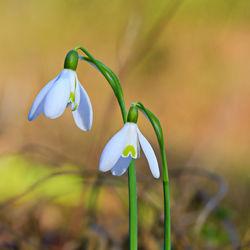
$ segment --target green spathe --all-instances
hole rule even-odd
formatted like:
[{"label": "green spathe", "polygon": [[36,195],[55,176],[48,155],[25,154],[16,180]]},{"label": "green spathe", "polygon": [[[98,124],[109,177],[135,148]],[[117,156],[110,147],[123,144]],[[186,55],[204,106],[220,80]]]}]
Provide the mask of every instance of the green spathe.
[{"label": "green spathe", "polygon": [[69,69],[75,71],[77,67],[78,64],[78,60],[79,58],[78,54],[76,50],[70,50],[66,56],[64,64],[64,69]]}]

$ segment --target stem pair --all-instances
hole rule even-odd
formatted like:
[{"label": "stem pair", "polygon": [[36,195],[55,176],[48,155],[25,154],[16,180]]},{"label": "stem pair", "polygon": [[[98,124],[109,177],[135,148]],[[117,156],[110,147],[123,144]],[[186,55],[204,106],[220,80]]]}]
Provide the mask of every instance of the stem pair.
[{"label": "stem pair", "polygon": [[[162,162],[164,201],[164,250],[170,250],[171,246],[170,235],[171,237],[170,228],[170,213],[169,190],[169,183],[167,165],[164,142],[163,134],[161,125],[159,121],[156,117],[152,112],[145,108],[141,102],[137,102],[132,105],[137,107],[148,119],[153,127],[157,137],[160,149],[161,154]],[[129,202],[129,226],[130,250],[137,250],[137,204],[136,181],[136,175],[135,162],[133,158],[129,166],[128,173]],[[120,83],[116,75],[105,65],[99,61],[94,58],[87,50],[80,46],[76,46],[74,50],[81,50],[87,55],[79,58],[88,62],[94,66],[99,70],[109,83],[112,88],[117,99],[120,107],[124,123],[126,123],[128,114],[126,110],[122,88]]]}]

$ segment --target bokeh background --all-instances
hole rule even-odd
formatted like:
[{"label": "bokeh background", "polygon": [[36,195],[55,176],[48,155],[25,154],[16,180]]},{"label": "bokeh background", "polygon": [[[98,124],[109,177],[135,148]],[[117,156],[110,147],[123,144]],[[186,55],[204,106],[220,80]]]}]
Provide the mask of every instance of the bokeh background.
[{"label": "bokeh background", "polygon": [[[32,123],[26,119],[34,98],[41,88],[61,71],[66,53],[77,45],[82,45],[99,60],[106,64],[118,75],[123,86],[126,104],[140,100],[160,119],[163,127],[170,175],[173,249],[250,249],[250,204],[249,200],[250,186],[250,132],[250,0],[176,0],[132,1],[112,0],[108,1],[94,0],[0,0],[0,249],[128,249],[128,220],[127,177],[113,177],[108,173],[98,173],[99,157],[108,139],[123,126],[119,108],[109,85],[96,69],[84,62],[80,62],[77,71],[78,77],[90,96],[94,111],[94,123],[91,131],[87,133],[79,130],[74,123],[69,108],[59,119],[53,120],[40,116]],[[153,179],[144,155],[136,163],[137,171],[139,218],[139,249],[161,249],[163,241],[163,214],[161,181]],[[159,159],[157,140],[150,125],[141,114],[138,122],[141,130],[152,144]]]}]

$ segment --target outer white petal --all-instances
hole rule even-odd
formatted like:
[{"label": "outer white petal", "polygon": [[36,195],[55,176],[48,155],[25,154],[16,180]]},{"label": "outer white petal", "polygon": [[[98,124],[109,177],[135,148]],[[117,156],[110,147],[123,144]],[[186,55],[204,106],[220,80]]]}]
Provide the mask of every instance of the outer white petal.
[{"label": "outer white petal", "polygon": [[75,80],[76,74],[73,70],[64,69],[61,73],[60,77],[59,77],[50,90],[45,98],[44,103],[44,107],[43,112],[46,117],[53,119],[57,118],[62,115],[66,107],[69,100],[70,94],[70,90],[71,82]]},{"label": "outer white petal", "polygon": [[160,173],[157,159],[153,150],[153,149],[150,144],[147,140],[142,134],[138,128],[137,130],[138,134],[140,143],[143,151],[146,157],[151,171],[153,176],[156,178],[158,178],[160,177]]},{"label": "outer white petal", "polygon": [[[87,131],[91,129],[93,120],[93,112],[91,103],[88,95],[87,94],[87,93],[78,80],[77,84],[79,87],[80,95],[80,99],[78,108],[74,111],[72,111],[75,122],[78,127],[83,130]],[[76,92],[76,102],[77,100],[77,96],[78,94],[76,90]]]},{"label": "outer white petal", "polygon": [[120,176],[124,174],[128,168],[132,159],[132,157],[130,156],[126,158],[122,157],[120,157],[116,164],[114,166],[111,170],[112,174],[115,176]]},{"label": "outer white petal", "polygon": [[122,154],[126,142],[127,132],[128,126],[125,124],[123,128],[113,136],[110,140],[106,145],[103,151],[100,159],[99,168],[100,171],[104,172],[108,171],[112,168],[113,168],[116,163],[119,159]]},{"label": "outer white petal", "polygon": [[31,121],[37,118],[43,110],[43,106],[45,97],[55,81],[61,76],[59,75],[44,86],[35,99],[33,103],[29,113],[28,116],[28,120]]}]

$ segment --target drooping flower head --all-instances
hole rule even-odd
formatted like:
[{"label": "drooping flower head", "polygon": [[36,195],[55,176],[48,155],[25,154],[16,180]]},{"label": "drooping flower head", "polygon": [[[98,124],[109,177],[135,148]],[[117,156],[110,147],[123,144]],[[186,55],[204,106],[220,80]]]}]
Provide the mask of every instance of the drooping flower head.
[{"label": "drooping flower head", "polygon": [[81,129],[87,131],[91,129],[93,118],[93,113],[91,103],[89,97],[77,77],[76,70],[78,62],[78,54],[76,50],[71,50],[67,55],[65,59],[64,68],[59,75],[48,83],[39,93],[35,99],[28,116],[28,120],[31,121],[35,119],[43,112],[44,116],[53,119],[60,117],[63,114],[66,107],[71,107],[72,112],[74,120],[77,126]]},{"label": "drooping flower head", "polygon": [[153,150],[150,144],[140,131],[137,125],[138,114],[138,110],[134,105],[129,109],[128,120],[120,131],[115,134],[106,145],[103,151],[100,159],[99,168],[100,171],[105,172],[111,170],[112,174],[116,176],[119,176],[125,173],[129,166],[132,158],[136,159],[140,157],[140,145],[147,159],[152,174],[155,178],[159,178],[160,174],[158,163],[157,159]]}]

